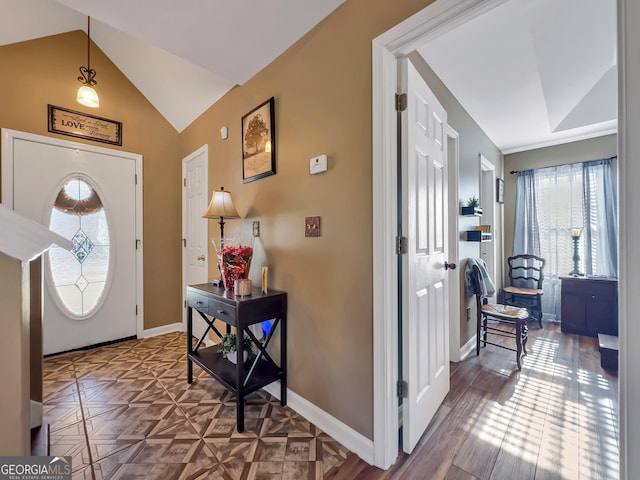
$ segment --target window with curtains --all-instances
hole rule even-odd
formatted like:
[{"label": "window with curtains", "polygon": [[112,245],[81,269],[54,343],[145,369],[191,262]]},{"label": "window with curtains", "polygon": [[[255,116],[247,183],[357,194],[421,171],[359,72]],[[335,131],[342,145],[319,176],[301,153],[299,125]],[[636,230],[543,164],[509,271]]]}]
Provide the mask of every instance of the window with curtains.
[{"label": "window with curtains", "polygon": [[570,231],[574,229],[583,229],[578,242],[579,271],[588,275],[617,276],[617,206],[615,186],[612,173],[614,158],[550,167],[518,172],[513,255],[529,253],[541,256],[546,260],[543,285],[543,311],[546,319],[555,320],[560,318],[560,277],[569,274],[574,268],[573,256],[574,246]]}]

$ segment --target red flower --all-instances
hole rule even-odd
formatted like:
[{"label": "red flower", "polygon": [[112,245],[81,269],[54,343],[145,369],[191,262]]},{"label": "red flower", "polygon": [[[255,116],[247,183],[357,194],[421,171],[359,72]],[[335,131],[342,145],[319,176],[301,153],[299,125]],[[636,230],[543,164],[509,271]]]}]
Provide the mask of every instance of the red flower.
[{"label": "red flower", "polygon": [[223,278],[223,282],[226,290],[232,289],[237,279],[248,277],[253,251],[252,247],[246,246],[226,246],[218,252],[218,257]]}]

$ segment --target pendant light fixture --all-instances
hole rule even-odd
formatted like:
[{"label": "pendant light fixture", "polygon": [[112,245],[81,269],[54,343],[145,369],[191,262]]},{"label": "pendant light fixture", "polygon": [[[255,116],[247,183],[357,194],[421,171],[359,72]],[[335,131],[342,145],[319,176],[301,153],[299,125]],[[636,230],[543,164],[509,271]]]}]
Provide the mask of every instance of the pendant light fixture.
[{"label": "pendant light fixture", "polygon": [[94,108],[99,107],[99,99],[97,93],[92,87],[96,85],[97,83],[95,79],[96,71],[90,67],[90,45],[91,41],[90,36],[90,17],[88,17],[87,40],[87,66],[81,66],[79,69],[81,74],[78,78],[78,81],[82,84],[77,93],[77,102],[83,105]]}]

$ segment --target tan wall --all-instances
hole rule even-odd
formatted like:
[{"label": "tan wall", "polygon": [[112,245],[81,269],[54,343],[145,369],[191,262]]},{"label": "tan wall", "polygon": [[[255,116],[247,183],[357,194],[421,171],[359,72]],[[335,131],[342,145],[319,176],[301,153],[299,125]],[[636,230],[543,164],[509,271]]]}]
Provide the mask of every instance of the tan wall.
[{"label": "tan wall", "polygon": [[0,381],[4,387],[0,400],[0,455],[30,455],[29,417],[30,404],[29,399],[29,291],[29,270],[27,265],[23,268],[23,263],[0,252],[0,328],[2,332],[0,336]]},{"label": "tan wall", "polygon": [[580,162],[605,158],[617,155],[617,138],[615,134],[596,138],[537,149],[505,155],[505,202],[504,206],[505,244],[505,256],[512,255],[513,244],[514,222],[516,191],[517,176],[508,172]]},{"label": "tan wall", "polygon": [[[184,157],[206,143],[210,149],[210,190],[223,185],[231,192],[247,227],[254,218],[261,221],[261,247],[265,249],[272,287],[289,292],[289,384],[291,389],[369,438],[373,437],[372,304],[372,235],[371,40],[428,4],[430,0],[390,1],[349,0],[270,65],[241,87],[236,87],[183,132]],[[277,175],[247,184],[242,183],[241,160],[241,116],[272,96],[276,97]],[[322,237],[304,238],[304,217],[322,215]],[[328,154],[329,171],[319,175],[309,175],[309,158],[322,153]],[[222,142],[218,132],[223,124],[229,128],[229,139]],[[242,222],[229,221],[224,231],[241,228]],[[217,224],[213,220],[210,224],[211,237],[216,236]],[[215,262],[210,262],[210,275],[214,276]]]},{"label": "tan wall", "polygon": [[[472,196],[480,197],[480,180],[481,172],[479,155],[481,154],[494,165],[497,178],[503,178],[503,157],[501,152],[472,118],[418,53],[414,52],[409,57],[447,112],[448,123],[459,135],[459,159],[458,204],[449,207],[458,210]],[[468,217],[458,216],[461,240],[459,244],[459,268],[457,272],[460,277],[460,346],[464,345],[476,334],[476,310],[474,297],[467,298],[464,289],[464,275],[467,258],[480,257],[480,243],[463,241],[464,232],[477,226],[480,222],[478,217]],[[503,232],[502,225],[502,207],[495,210],[497,215],[493,229],[494,241],[497,245],[496,259],[498,273],[501,265]],[[471,308],[470,315],[471,320],[467,321],[467,308]],[[501,286],[500,279],[496,278],[496,289]],[[495,205],[493,199],[490,203]]]},{"label": "tan wall", "polygon": [[[144,265],[145,329],[181,321],[181,262],[180,257],[181,219],[181,153],[178,133],[173,128],[96,46],[92,45],[92,67],[96,69],[97,90],[102,105],[94,110],[76,103],[78,67],[86,63],[86,35],[81,30],[67,33],[0,47],[0,64],[3,70],[0,79],[0,127],[7,128],[141,154],[144,156]],[[100,143],[80,140],[47,132],[47,103],[123,122],[123,147],[115,147]]]}]

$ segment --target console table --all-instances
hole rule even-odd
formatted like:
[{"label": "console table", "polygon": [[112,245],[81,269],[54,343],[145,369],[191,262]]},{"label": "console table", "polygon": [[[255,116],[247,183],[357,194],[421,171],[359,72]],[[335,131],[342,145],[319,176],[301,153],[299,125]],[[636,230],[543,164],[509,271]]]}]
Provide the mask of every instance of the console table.
[{"label": "console table", "polygon": [[617,279],[606,277],[561,277],[561,331],[567,333],[572,333],[597,337],[599,333],[618,336],[618,316]]},{"label": "console table", "polygon": [[[236,395],[238,432],[244,431],[244,410],[245,396],[277,380],[281,382],[281,404],[286,406],[286,326],[287,296],[286,292],[271,290],[265,294],[258,288],[254,288],[249,296],[237,297],[232,292],[208,283],[187,286],[188,315],[187,320],[187,380],[190,385],[193,380],[193,362]],[[227,324],[227,333],[232,325],[236,330],[237,364],[233,364],[223,357],[216,346],[204,348],[203,341],[211,330],[220,338],[221,333],[214,324],[214,318]],[[266,349],[278,325],[280,326],[280,365],[276,364]],[[193,347],[193,310],[198,312],[207,324],[207,329]],[[268,320],[274,320],[273,326],[266,338],[262,341],[255,336],[249,326]],[[248,362],[243,362],[243,334],[249,337],[258,354],[250,355]]]}]

